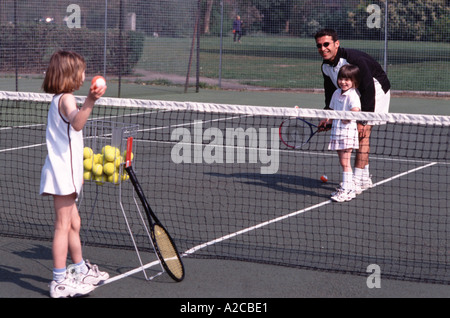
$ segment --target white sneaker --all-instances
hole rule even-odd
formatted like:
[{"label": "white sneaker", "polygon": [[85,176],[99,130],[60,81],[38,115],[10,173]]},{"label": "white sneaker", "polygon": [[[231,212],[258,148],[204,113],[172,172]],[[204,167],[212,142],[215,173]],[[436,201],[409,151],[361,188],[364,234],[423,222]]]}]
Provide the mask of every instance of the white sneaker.
[{"label": "white sneaker", "polygon": [[356,194],[359,194],[368,189],[373,187],[373,185],[370,175],[369,177],[359,180],[354,180]]},{"label": "white sneaker", "polygon": [[338,187],[336,187],[335,191],[331,193],[331,196],[333,196],[337,195],[339,191],[343,190],[343,183],[340,183]]},{"label": "white sneaker", "polygon": [[353,184],[355,195],[358,195],[362,193],[363,191],[363,189],[361,187],[360,182],[358,182],[354,181]]},{"label": "white sneaker", "polygon": [[338,202],[344,202],[349,201],[356,197],[356,194],[354,190],[348,190],[341,188],[334,192],[334,193],[331,197],[332,200]]},{"label": "white sneaker", "polygon": [[66,278],[61,282],[52,281],[49,285],[50,289],[50,296],[53,298],[60,298],[77,297],[84,296],[88,294],[95,289],[95,286],[88,284],[83,283],[78,280],[77,277],[71,274],[66,274]]},{"label": "white sneaker", "polygon": [[99,270],[97,265],[92,265],[87,259],[85,263],[89,270],[86,274],[80,273],[79,272],[80,280],[81,282],[85,284],[90,284],[96,286],[103,284],[109,277],[109,275],[107,272],[103,272]]}]

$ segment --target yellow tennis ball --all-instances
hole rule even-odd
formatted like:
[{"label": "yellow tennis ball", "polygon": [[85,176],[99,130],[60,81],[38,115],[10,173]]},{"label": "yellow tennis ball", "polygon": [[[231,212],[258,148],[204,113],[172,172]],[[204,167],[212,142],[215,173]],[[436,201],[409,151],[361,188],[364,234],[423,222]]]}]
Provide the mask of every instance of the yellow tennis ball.
[{"label": "yellow tennis ball", "polygon": [[[126,159],[127,151],[125,150],[122,155],[124,159],[125,161]],[[131,161],[133,161],[134,155],[133,151],[131,154]]]},{"label": "yellow tennis ball", "polygon": [[93,158],[87,158],[89,159],[84,159],[83,164],[84,169],[89,171],[92,170],[93,166]]},{"label": "yellow tennis ball", "polygon": [[107,177],[108,182],[114,183],[115,184],[119,182],[119,174],[116,170],[114,173],[108,176],[108,179]]},{"label": "yellow tennis ball", "polygon": [[84,171],[83,175],[83,179],[86,180],[91,180],[92,176],[92,172],[90,171]]},{"label": "yellow tennis ball", "polygon": [[83,152],[83,159],[88,159],[92,157],[93,155],[93,151],[92,149],[88,147],[84,147]]},{"label": "yellow tennis ball", "polygon": [[96,176],[101,176],[103,173],[103,166],[101,164],[97,163],[97,165],[96,163],[92,169],[93,174]]},{"label": "yellow tennis ball", "polygon": [[95,154],[94,157],[94,164],[96,163],[103,164],[103,155],[101,154]]},{"label": "yellow tennis ball", "polygon": [[102,154],[104,155],[106,152],[111,146],[109,145],[107,145],[103,147],[101,153]]},{"label": "yellow tennis ball", "polygon": [[104,158],[105,160],[110,162],[114,161],[114,160],[116,156],[116,152],[114,147],[110,147],[106,149],[105,148]]},{"label": "yellow tennis ball", "polygon": [[124,161],[123,157],[120,154],[119,157],[118,155],[114,161],[114,164],[116,168],[119,168],[120,167],[120,163],[121,165]]},{"label": "yellow tennis ball", "polygon": [[105,181],[105,177],[102,173],[101,175],[94,175],[93,180],[97,183],[95,184],[102,185]]},{"label": "yellow tennis ball", "polygon": [[129,180],[129,176],[128,173],[124,172],[123,173],[121,177],[121,180],[124,181]]},{"label": "yellow tennis ball", "polygon": [[103,167],[103,171],[106,175],[110,176],[111,175],[115,172],[115,166],[113,162],[109,162],[105,163]]}]

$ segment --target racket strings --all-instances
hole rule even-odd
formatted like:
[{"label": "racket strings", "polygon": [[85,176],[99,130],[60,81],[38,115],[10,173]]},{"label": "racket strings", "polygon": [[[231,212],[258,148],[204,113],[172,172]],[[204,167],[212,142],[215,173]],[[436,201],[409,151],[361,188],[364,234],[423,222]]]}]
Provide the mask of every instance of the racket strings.
[{"label": "racket strings", "polygon": [[164,228],[156,224],[154,227],[154,233],[156,242],[161,256],[168,268],[168,269],[176,278],[181,279],[183,276],[183,267],[176,250],[169,236]]},{"label": "racket strings", "polygon": [[311,135],[311,131],[310,127],[306,124],[304,124],[298,120],[291,120],[283,125],[282,130],[282,134],[287,144],[295,147],[304,144],[309,139]]}]

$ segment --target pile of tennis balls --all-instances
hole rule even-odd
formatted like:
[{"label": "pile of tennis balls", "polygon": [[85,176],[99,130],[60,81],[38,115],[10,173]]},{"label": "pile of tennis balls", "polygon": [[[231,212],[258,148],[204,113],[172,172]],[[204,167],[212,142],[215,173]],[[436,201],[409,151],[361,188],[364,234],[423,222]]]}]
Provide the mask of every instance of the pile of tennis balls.
[{"label": "pile of tennis balls", "polygon": [[[93,150],[89,147],[84,147],[83,154],[83,160],[84,172],[83,176],[84,180],[90,180],[94,181],[98,184],[101,185],[107,182],[115,184],[119,184],[122,181],[130,179],[127,173],[120,173],[120,167],[122,163],[124,163],[126,156],[126,149],[122,154],[119,148],[107,145],[102,148],[101,153],[94,154]],[[132,155],[131,154],[133,160],[133,153]]]}]

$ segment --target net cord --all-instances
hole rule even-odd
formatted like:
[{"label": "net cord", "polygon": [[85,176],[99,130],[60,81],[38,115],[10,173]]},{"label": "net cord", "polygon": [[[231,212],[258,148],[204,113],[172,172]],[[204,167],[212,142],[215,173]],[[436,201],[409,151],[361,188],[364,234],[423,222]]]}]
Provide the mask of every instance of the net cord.
[{"label": "net cord", "polygon": [[[314,118],[347,119],[366,121],[376,121],[394,123],[402,123],[418,125],[427,125],[450,126],[450,116],[415,114],[391,113],[355,112],[342,112],[330,110],[306,108],[269,107],[242,105],[222,104],[191,102],[187,101],[183,102],[140,99],[128,99],[120,98],[102,97],[95,103],[98,105],[118,107],[133,107],[159,110],[160,109],[178,111],[196,111],[212,113],[228,113],[245,114],[255,116],[270,116],[291,117]],[[28,93],[22,92],[0,91],[0,100],[14,100],[44,102],[51,102],[53,95],[41,93]],[[80,96],[75,96],[77,103],[83,104],[86,97]]]}]

